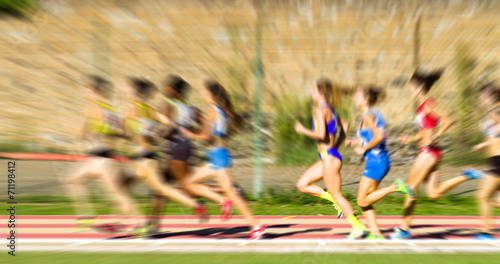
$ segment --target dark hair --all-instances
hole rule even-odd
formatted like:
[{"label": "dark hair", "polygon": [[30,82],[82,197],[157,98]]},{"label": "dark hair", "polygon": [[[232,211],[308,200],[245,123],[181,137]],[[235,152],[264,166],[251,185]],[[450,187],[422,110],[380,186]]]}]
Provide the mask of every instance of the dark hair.
[{"label": "dark hair", "polygon": [[128,81],[132,88],[135,90],[136,94],[144,98],[149,98],[149,97],[152,93],[156,91],[156,88],[154,84],[148,80],[144,78],[132,77],[128,77]]},{"label": "dark hair", "polygon": [[112,83],[98,75],[88,75],[88,87],[89,87],[94,90],[100,94],[107,96],[109,96],[112,90]]},{"label": "dark hair", "polygon": [[495,103],[500,103],[500,88],[495,88],[497,89],[494,89],[490,95],[490,96],[494,96],[493,101]]},{"label": "dark hair", "polygon": [[237,128],[241,126],[244,120],[242,116],[237,113],[234,109],[233,104],[231,103],[229,94],[223,86],[216,81],[212,79],[207,79],[209,80],[205,80],[204,85],[208,91],[209,91],[217,105],[223,109],[236,124]]},{"label": "dark hair", "polygon": [[498,87],[497,86],[494,82],[489,82],[479,87],[478,92],[481,93],[487,93],[489,97],[489,95],[493,94],[494,90]]},{"label": "dark hair", "polygon": [[164,82],[164,86],[172,88],[182,96],[187,92],[190,87],[190,85],[181,77],[177,75],[171,74],[166,77],[166,78]]},{"label": "dark hair", "polygon": [[439,80],[443,73],[443,69],[436,70],[431,72],[425,72],[422,70],[417,69],[412,76],[410,80],[411,81],[415,82],[419,85],[423,85],[423,92],[428,93],[436,81]]},{"label": "dark hair", "polygon": [[328,103],[333,107],[334,107],[340,103],[340,95],[338,87],[335,83],[334,85],[328,78],[323,77],[316,80],[316,85],[318,89],[319,92],[323,94]]},{"label": "dark hair", "polygon": [[363,94],[368,100],[369,107],[370,106],[372,106],[376,104],[376,103],[384,100],[386,96],[386,94],[385,90],[381,88],[374,85],[369,85],[367,86],[361,86],[361,91],[362,89]]},{"label": "dark hair", "polygon": [[494,100],[494,101],[498,101],[498,100],[500,96],[500,88],[496,83],[492,82],[491,82],[484,85],[479,88],[479,94],[486,93],[486,96],[490,97],[491,96],[495,97]]},{"label": "dark hair", "polygon": [[494,107],[493,111],[496,115],[500,115],[500,105],[496,105],[498,106]]}]

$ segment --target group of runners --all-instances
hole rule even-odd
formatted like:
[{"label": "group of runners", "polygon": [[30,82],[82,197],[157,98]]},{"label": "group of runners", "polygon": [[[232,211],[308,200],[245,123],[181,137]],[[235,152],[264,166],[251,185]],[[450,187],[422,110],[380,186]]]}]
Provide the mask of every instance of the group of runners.
[{"label": "group of runners", "polygon": [[[220,83],[211,79],[205,81],[200,93],[208,109],[203,114],[186,100],[190,85],[178,75],[169,75],[159,87],[144,78],[127,78],[124,83],[127,88],[128,104],[124,111],[119,112],[111,106],[113,86],[110,82],[98,76],[89,76],[87,86],[90,91],[82,136],[94,144],[84,165],[67,179],[67,183],[77,199],[77,213],[82,217],[77,220],[78,226],[94,226],[98,221],[90,205],[85,187],[89,179],[99,179],[117,204],[117,214],[121,215],[120,226],[108,223],[103,227],[113,230],[130,227],[133,236],[145,236],[158,233],[158,217],[162,211],[165,196],[190,208],[202,219],[206,219],[206,208],[196,198],[204,197],[219,203],[222,222],[229,220],[234,206],[238,209],[250,226],[249,240],[259,239],[266,230],[266,226],[254,216],[230,173],[232,159],[226,145],[228,137],[242,127],[245,121],[234,109],[227,91]],[[490,160],[490,167],[484,171],[469,169],[453,178],[440,182],[438,168],[442,155],[439,139],[453,123],[452,119],[438,107],[436,100],[427,94],[442,75],[442,71],[426,72],[417,69],[408,83],[411,99],[419,103],[416,113],[416,120],[421,130],[415,135],[398,137],[404,145],[417,140],[421,148],[405,181],[399,177],[393,184],[379,189],[380,183],[390,170],[391,162],[386,144],[385,118],[374,107],[386,97],[384,90],[373,85],[360,85],[354,88],[354,105],[363,117],[357,129],[357,139],[346,138],[349,125],[334,111],[342,97],[338,85],[325,78],[317,79],[312,86],[312,99],[314,103],[312,129],[307,128],[299,122],[295,122],[295,131],[317,141],[319,160],[305,171],[296,184],[299,191],[330,201],[337,212],[337,218],[345,217],[352,227],[352,232],[345,238],[379,240],[386,239],[379,230],[373,204],[389,194],[398,191],[406,196],[403,220],[388,238],[393,239],[411,239],[410,229],[413,210],[416,205],[416,189],[423,184],[427,197],[437,199],[459,184],[472,179],[483,178],[478,198],[485,228],[476,237],[483,239],[493,239],[491,217],[494,196],[500,185],[500,119],[499,88],[493,83],[484,86],[479,92],[479,103],[487,114],[480,125],[484,132],[485,141],[474,147],[471,151],[486,149]],[[364,157],[366,163],[359,182],[357,201],[369,228],[358,220],[350,203],[341,193],[341,177],[342,157],[337,150],[343,145],[354,148],[354,154]],[[137,180],[144,182],[154,194],[152,216],[145,222],[136,222],[134,216],[139,214],[129,187]],[[131,160],[127,165],[133,170],[132,177],[124,178],[114,159],[117,139],[129,140],[135,147]],[[196,168],[190,168],[189,161],[193,154],[193,141],[208,141],[207,162]],[[165,101],[157,108],[151,107],[151,99],[159,89]],[[218,186],[203,184],[208,180],[214,180]],[[325,189],[314,183],[324,181]],[[164,152],[169,154],[162,158],[158,154]],[[169,146],[165,151],[164,142]]]}]

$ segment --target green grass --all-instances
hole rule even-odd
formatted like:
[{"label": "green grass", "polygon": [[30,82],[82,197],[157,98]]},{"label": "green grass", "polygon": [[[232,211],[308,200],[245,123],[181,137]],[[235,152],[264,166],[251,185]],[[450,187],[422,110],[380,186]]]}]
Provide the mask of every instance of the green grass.
[{"label": "green grass", "polygon": [[[296,192],[295,191],[286,193],[274,191],[268,194],[265,199],[258,201],[250,201],[250,206],[255,215],[330,215],[334,214],[334,209],[326,202],[318,198]],[[415,211],[415,215],[467,215],[473,216],[478,215],[477,203],[474,197],[464,196],[447,196],[437,200],[431,200],[425,197],[419,198],[417,207]],[[73,204],[68,197],[56,196],[34,196],[18,198],[16,215],[70,215],[75,214]],[[374,205],[378,215],[401,215],[403,211],[402,207],[403,201],[403,196],[399,195],[389,195]],[[174,202],[168,202],[163,214],[170,215],[188,215],[193,214],[191,210],[184,206]],[[95,199],[94,206],[97,214],[111,214],[110,206],[106,206],[103,200]],[[139,205],[143,214],[149,214],[149,197],[137,197],[136,201]],[[208,213],[212,215],[219,215],[218,206],[212,202],[207,202]],[[346,196],[353,206],[357,214],[361,214],[361,211],[357,205],[354,197],[350,194],[346,194]],[[496,215],[500,214],[500,208],[496,208],[493,213]],[[9,212],[2,210],[0,214],[4,215]],[[0,201],[0,203],[5,203],[5,201]]]},{"label": "green grass", "polygon": [[[109,253],[96,252],[88,253],[64,252],[23,252],[21,248],[16,257],[12,257],[11,261],[15,259],[15,263],[42,263],[61,264],[71,263],[75,264],[82,263],[104,263],[108,264],[119,263],[146,263],[150,264],[159,263],[191,263],[195,264],[202,263],[242,263],[255,264],[253,263],[293,264],[291,263],[312,264],[327,263],[350,264],[354,263],[359,264],[368,263],[372,264],[387,263],[403,263],[407,264],[418,263],[434,263],[445,264],[474,263],[497,263],[500,256],[500,254],[483,253],[475,254],[464,254],[460,253],[448,254],[355,254],[315,253],[283,253],[267,254],[245,253],[205,253],[201,254],[191,253]],[[8,263],[10,256],[4,256],[5,259]]]}]

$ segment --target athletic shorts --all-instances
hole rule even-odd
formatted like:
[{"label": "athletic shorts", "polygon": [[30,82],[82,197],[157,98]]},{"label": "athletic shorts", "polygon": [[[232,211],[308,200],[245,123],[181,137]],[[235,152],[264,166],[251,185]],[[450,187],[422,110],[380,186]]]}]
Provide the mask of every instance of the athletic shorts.
[{"label": "athletic shorts", "polygon": [[497,177],[500,177],[500,155],[496,155],[498,156],[493,156],[488,159],[490,164],[490,165],[486,170],[487,172],[492,174]]},{"label": "athletic shorts", "polygon": [[169,151],[171,155],[170,160],[185,162],[187,162],[191,156],[192,154],[193,147],[190,141],[185,139],[183,140],[178,140],[170,142]]},{"label": "athletic shorts", "polygon": [[342,158],[340,154],[336,149],[335,147],[332,147],[326,150],[321,151],[323,152],[319,152],[319,156],[321,161],[323,160],[323,157],[328,156],[332,156],[336,158],[342,162]]},{"label": "athletic shorts", "polygon": [[206,152],[207,154],[208,162],[211,166],[210,167],[211,169],[220,170],[226,168],[230,168],[232,165],[232,157],[228,150],[226,148],[220,147],[216,147]]},{"label": "athletic shorts", "polygon": [[367,156],[365,160],[366,160],[366,162],[364,170],[362,176],[376,181],[380,181],[387,175],[389,171],[391,166],[391,162],[388,156],[389,155],[378,155],[376,156]]},{"label": "athletic shorts", "polygon": [[438,161],[440,161],[442,157],[442,150],[440,147],[432,145],[429,145],[425,146],[420,149],[420,153],[423,153],[421,152],[427,153],[431,155]]}]

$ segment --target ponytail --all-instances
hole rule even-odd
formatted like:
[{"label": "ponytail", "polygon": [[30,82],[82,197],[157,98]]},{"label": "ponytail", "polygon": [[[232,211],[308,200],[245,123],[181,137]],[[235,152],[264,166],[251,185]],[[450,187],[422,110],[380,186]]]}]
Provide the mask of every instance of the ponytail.
[{"label": "ponytail", "polygon": [[241,127],[243,123],[244,119],[241,115],[236,112],[232,103],[231,103],[229,94],[224,87],[214,80],[209,79],[204,82],[205,87],[209,91],[217,105],[223,109],[233,121],[237,129]]},{"label": "ponytail", "polygon": [[334,84],[327,78],[323,77],[317,80],[316,81],[316,85],[318,89],[318,91],[324,95],[325,99],[332,107],[337,107],[340,103],[340,91],[339,87],[335,84]]}]

